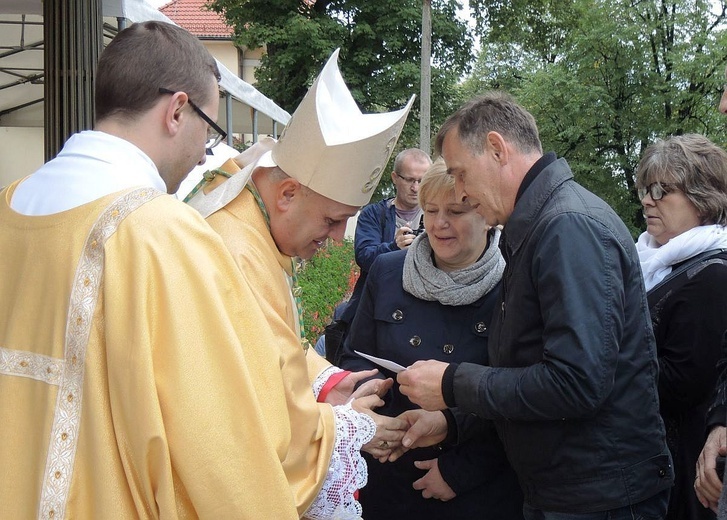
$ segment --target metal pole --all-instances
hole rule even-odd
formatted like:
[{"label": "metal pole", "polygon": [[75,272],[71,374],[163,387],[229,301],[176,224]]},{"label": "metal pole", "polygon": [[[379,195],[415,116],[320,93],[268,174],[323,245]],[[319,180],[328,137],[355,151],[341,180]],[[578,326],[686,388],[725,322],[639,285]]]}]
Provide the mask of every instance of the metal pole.
[{"label": "metal pole", "polygon": [[232,113],[232,97],[230,93],[226,91],[225,95],[226,117],[227,145],[232,146],[233,144],[233,136]]},{"label": "metal pole", "polygon": [[431,154],[431,147],[430,143],[431,127],[430,105],[431,101],[431,0],[423,0],[422,17],[422,39],[421,62],[421,77],[420,118],[420,143],[419,147],[428,154]]},{"label": "metal pole", "polygon": [[73,133],[92,128],[94,121],[94,79],[97,62],[102,48],[103,22],[101,11],[101,0],[44,0],[43,5],[44,27],[44,58],[45,80],[44,87],[45,159],[50,160],[59,152],[65,142]]}]

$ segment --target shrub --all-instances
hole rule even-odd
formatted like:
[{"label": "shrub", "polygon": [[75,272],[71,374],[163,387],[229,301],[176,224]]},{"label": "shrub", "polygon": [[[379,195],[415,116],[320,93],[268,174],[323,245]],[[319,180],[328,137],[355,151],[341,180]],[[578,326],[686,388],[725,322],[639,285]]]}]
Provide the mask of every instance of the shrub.
[{"label": "shrub", "polygon": [[354,259],[354,248],[352,239],[347,239],[340,243],[336,243],[329,239],[324,247],[320,249],[312,259],[304,263],[299,270],[298,281],[302,291],[303,321],[306,338],[314,345],[317,339],[324,331],[326,324],[330,322],[335,306],[349,297],[355,284],[359,271]]}]

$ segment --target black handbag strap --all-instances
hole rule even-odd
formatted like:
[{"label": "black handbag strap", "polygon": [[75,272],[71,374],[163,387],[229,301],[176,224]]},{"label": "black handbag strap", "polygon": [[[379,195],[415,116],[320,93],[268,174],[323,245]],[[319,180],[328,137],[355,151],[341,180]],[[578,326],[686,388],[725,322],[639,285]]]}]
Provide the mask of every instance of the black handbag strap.
[{"label": "black handbag strap", "polygon": [[706,251],[689,259],[684,262],[670,273],[661,281],[648,291],[649,294],[655,294],[662,287],[698,264],[704,262],[717,255],[727,252],[727,249],[715,249],[713,250]]}]

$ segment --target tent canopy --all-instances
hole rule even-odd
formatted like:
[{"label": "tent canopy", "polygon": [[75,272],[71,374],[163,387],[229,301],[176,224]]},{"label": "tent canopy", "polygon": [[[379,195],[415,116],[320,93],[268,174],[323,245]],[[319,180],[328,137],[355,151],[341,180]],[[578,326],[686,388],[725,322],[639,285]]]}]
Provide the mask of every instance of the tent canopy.
[{"label": "tent canopy", "polygon": [[[0,0],[0,127],[42,127],[44,123],[43,113],[44,77],[42,1],[38,0]],[[291,116],[271,100],[234,74],[218,61],[222,77],[220,87],[223,94],[229,95],[230,102],[220,101],[220,125],[229,129],[226,115],[228,108],[232,111],[232,133],[265,134],[281,133],[281,126],[274,127],[274,121],[285,126]],[[102,0],[102,9],[104,20],[104,45],[115,36],[120,23],[126,23],[156,20],[173,23],[170,19],[143,0]]]}]

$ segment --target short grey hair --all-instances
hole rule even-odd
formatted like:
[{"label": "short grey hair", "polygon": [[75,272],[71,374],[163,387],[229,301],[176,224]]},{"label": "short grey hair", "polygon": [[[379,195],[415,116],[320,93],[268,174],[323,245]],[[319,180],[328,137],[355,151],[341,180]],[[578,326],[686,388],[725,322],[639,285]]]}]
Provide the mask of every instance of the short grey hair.
[{"label": "short grey hair", "polygon": [[395,158],[393,168],[395,173],[401,173],[401,169],[404,162],[407,158],[412,158],[419,162],[424,162],[428,164],[432,162],[430,157],[427,153],[420,149],[416,148],[408,148],[398,153]]},{"label": "short grey hair", "polygon": [[441,154],[444,139],[449,132],[456,129],[460,140],[473,155],[481,155],[484,150],[484,143],[488,133],[494,131],[498,133],[511,143],[522,153],[542,153],[542,148],[536,123],[532,115],[522,107],[507,93],[500,91],[490,91],[472,99],[466,103],[445,121],[440,129],[436,138],[436,154]]}]

